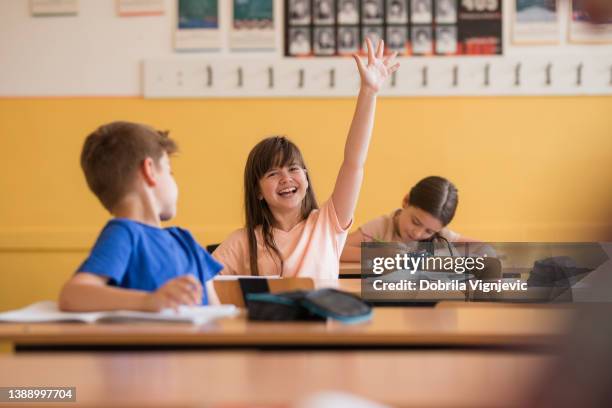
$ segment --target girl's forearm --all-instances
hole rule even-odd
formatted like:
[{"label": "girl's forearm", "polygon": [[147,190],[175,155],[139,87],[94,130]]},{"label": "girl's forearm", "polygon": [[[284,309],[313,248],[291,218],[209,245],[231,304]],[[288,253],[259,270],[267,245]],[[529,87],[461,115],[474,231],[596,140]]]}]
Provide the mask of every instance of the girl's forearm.
[{"label": "girl's forearm", "polygon": [[359,93],[355,110],[345,145],[343,163],[353,167],[363,167],[365,163],[374,123],[374,117],[376,105],[376,92],[363,85]]},{"label": "girl's forearm", "polygon": [[345,146],[344,157],[332,195],[332,199],[340,225],[344,228],[348,226],[353,216],[362,183],[365,163],[373,127],[376,102],[376,93],[363,86],[358,97],[355,111]]}]

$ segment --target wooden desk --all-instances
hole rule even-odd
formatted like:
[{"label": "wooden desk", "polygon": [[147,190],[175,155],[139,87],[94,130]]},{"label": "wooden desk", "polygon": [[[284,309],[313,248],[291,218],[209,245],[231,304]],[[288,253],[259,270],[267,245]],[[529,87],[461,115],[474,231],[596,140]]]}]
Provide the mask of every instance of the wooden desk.
[{"label": "wooden desk", "polygon": [[175,407],[227,407],[266,406],[283,407],[321,391],[341,391],[393,406],[432,407],[498,407],[523,406],[524,395],[535,385],[552,360],[551,356],[517,353],[427,351],[423,352],[347,352],[341,353],[201,352],[145,353],[64,353],[0,356],[0,386],[76,386],[77,403],[65,404],[70,406]]},{"label": "wooden desk", "polygon": [[353,278],[359,278],[361,274],[361,266],[360,262],[340,262],[339,275],[340,279]]},{"label": "wooden desk", "polygon": [[24,347],[115,348],[128,348],[155,347],[160,348],[207,347],[276,348],[373,348],[383,349],[393,347],[407,348],[414,347],[528,347],[547,346],[564,334],[567,323],[573,313],[571,309],[534,306],[530,307],[482,307],[397,308],[393,307],[374,308],[372,322],[348,326],[338,322],[248,322],[244,314],[236,318],[220,320],[210,325],[200,326],[175,324],[0,324],[0,342],[10,342],[19,349]]}]

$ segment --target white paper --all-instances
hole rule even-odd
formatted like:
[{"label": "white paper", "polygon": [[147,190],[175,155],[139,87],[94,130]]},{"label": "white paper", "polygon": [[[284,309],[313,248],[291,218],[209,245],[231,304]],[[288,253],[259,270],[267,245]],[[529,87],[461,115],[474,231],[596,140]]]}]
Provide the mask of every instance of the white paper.
[{"label": "white paper", "polygon": [[122,322],[145,321],[168,322],[184,322],[199,325],[207,323],[219,318],[235,316],[239,311],[234,305],[198,306],[181,306],[177,312],[171,309],[165,309],[158,313],[150,312],[128,311],[92,312],[79,313],[75,312],[63,312],[58,309],[56,301],[41,301],[21,309],[0,313],[0,322],[27,323],[76,321],[85,323],[106,322]]}]

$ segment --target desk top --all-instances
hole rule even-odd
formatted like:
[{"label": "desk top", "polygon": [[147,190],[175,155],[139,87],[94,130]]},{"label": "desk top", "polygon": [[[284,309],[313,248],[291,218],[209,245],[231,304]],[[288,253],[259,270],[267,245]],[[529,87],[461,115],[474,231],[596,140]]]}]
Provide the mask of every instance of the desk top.
[{"label": "desk top", "polygon": [[354,276],[356,277],[360,277],[361,273],[361,266],[360,262],[341,262],[340,264],[339,271],[339,275],[342,277],[350,277]]},{"label": "desk top", "polygon": [[77,402],[69,406],[102,406],[208,407],[285,406],[321,391],[340,391],[394,406],[435,407],[491,407],[526,406],[522,402],[529,389],[537,384],[553,357],[533,354],[511,353],[443,351],[411,352],[347,352],[343,353],[301,352],[266,353],[228,352],[112,353],[64,353],[0,356],[0,385],[5,386],[76,386]]},{"label": "desk top", "polygon": [[424,307],[410,308],[388,307],[374,308],[371,322],[353,325],[346,325],[335,321],[321,322],[249,322],[244,313],[235,318],[223,319],[204,326],[196,326],[184,324],[73,324],[69,323],[51,324],[0,324],[0,341],[9,342],[16,345],[43,346],[54,345],[58,346],[91,345],[111,346],[132,345],[165,346],[169,345],[257,347],[264,346],[312,347],[455,346],[537,346],[548,345],[563,334],[572,314],[569,308],[534,305],[530,307],[490,307],[483,303],[466,307]]}]

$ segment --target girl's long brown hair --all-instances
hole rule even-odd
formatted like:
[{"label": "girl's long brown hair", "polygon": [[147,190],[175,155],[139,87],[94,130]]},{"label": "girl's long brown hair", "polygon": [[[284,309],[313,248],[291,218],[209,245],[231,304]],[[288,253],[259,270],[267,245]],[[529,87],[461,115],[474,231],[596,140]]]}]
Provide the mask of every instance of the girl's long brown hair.
[{"label": "girl's long brown hair", "polygon": [[301,214],[302,220],[307,218],[311,211],[319,208],[316,199],[303,157],[297,146],[285,137],[281,136],[275,136],[264,139],[251,150],[246,163],[244,173],[244,199],[246,228],[248,241],[250,270],[252,275],[259,275],[257,245],[255,230],[257,226],[261,226],[264,247],[279,259],[281,266],[281,276],[283,271],[284,261],[274,239],[273,230],[275,223],[274,217],[265,200],[260,198],[261,194],[258,181],[271,169],[296,164],[303,168],[308,182],[308,188],[301,206]]}]

